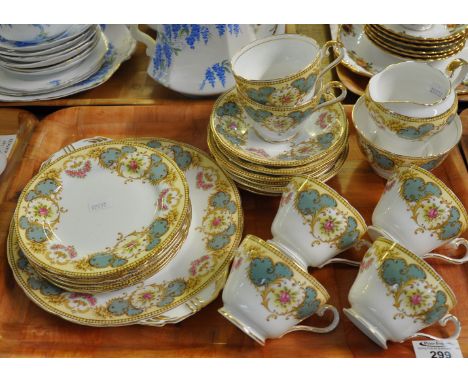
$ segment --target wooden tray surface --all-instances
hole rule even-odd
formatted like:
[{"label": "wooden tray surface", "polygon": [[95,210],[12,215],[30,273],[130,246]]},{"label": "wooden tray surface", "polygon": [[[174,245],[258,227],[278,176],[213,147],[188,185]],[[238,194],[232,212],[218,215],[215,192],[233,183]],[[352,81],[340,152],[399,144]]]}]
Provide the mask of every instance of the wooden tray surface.
[{"label": "wooden tray surface", "polygon": [[[63,146],[79,139],[100,135],[113,138],[137,136],[165,137],[189,143],[206,150],[206,129],[213,102],[208,100],[198,101],[179,101],[155,106],[85,107],[63,109],[45,118],[34,131],[22,161],[1,204],[0,231],[0,356],[85,356],[236,357],[414,357],[411,341],[401,344],[391,343],[385,352],[361,333],[342,313],[340,323],[336,330],[328,334],[316,334],[304,332],[291,333],[279,340],[268,340],[265,347],[260,346],[221,316],[216,310],[223,305],[221,297],[193,316],[178,324],[160,328],[139,326],[112,328],[94,328],[73,324],[47,313],[30,301],[16,283],[7,263],[5,252],[8,226],[19,194],[26,183],[37,171],[41,162]],[[385,181],[373,173],[357,146],[354,129],[351,125],[350,154],[341,172],[328,183],[347,199],[362,213],[368,224],[371,220],[371,214],[384,188]],[[245,220],[244,234],[254,234],[264,239],[270,238],[270,227],[279,203],[279,197],[264,197],[241,191]],[[458,295],[458,304],[453,311],[460,319],[464,327],[459,341],[464,354],[468,357],[468,266],[454,266],[432,261],[435,267]],[[330,266],[323,269],[310,271],[327,289],[331,296],[330,303],[340,308],[348,306],[347,294],[357,274],[357,269],[344,266]],[[433,172],[452,188],[466,206],[468,206],[468,173],[459,150],[455,148],[442,166]],[[441,336],[447,336],[453,328],[443,328],[436,326],[425,331]],[[305,322],[325,326],[329,320],[311,318]],[[349,251],[343,256],[358,259],[363,255]],[[346,106],[348,116],[352,107]]]}]

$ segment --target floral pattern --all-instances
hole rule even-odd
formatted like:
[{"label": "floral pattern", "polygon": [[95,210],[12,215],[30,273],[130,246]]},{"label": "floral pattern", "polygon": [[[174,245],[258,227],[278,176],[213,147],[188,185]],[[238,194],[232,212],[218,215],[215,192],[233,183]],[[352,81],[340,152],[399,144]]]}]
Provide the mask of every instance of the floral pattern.
[{"label": "floral pattern", "polygon": [[[70,271],[81,271],[92,272],[99,269],[120,267],[152,251],[164,241],[170,231],[174,229],[169,221],[176,221],[180,212],[178,206],[182,198],[182,192],[176,184],[178,178],[170,171],[165,159],[143,148],[124,144],[116,145],[109,143],[101,143],[96,147],[82,148],[51,165],[47,171],[40,173],[32,188],[24,196],[20,203],[18,221],[22,239],[28,243],[27,248],[34,248],[34,255],[52,265],[63,266]],[[79,255],[74,247],[55,241],[53,232],[60,220],[61,215],[68,211],[60,205],[63,181],[68,176],[79,180],[84,179],[94,166],[99,166],[121,177],[130,182],[138,179],[155,185],[159,184],[160,192],[157,206],[159,214],[150,224],[139,231],[118,235],[114,245],[99,252]]]},{"label": "floral pattern", "polygon": [[322,303],[317,290],[304,281],[289,265],[281,261],[275,261],[263,247],[259,244],[249,240],[247,244],[245,240],[239,254],[235,260],[242,262],[238,264],[246,263],[248,277],[250,281],[255,287],[261,296],[262,304],[269,313],[267,320],[282,318],[294,318],[300,320],[304,319],[314,314]]},{"label": "floral pattern", "polygon": [[[229,210],[231,215],[229,228],[217,235],[207,234],[199,227],[199,231],[205,241],[205,247],[197,257],[192,254],[194,250],[201,250],[196,245],[181,250],[194,259],[185,269],[171,269],[172,279],[155,282],[144,281],[137,285],[113,292],[94,294],[70,293],[51,284],[36,273],[20,249],[14,231],[10,232],[9,260],[19,283],[34,300],[49,310],[65,316],[81,323],[95,325],[112,325],[137,322],[142,319],[157,316],[186,300],[188,296],[199,291],[208,284],[223,267],[240,238],[240,228],[242,224],[242,213],[237,193],[224,174],[208,156],[196,149],[168,140],[142,141],[150,147],[173,153],[177,164],[185,171],[187,178],[194,179],[194,174],[201,172],[213,175],[214,186],[205,192],[203,202],[207,207],[204,211],[198,206],[201,211],[200,222],[215,209]],[[133,249],[133,235],[122,241],[128,244],[127,248]],[[43,191],[48,188],[54,189],[54,184],[42,185],[39,189]],[[192,181],[190,187],[196,187]],[[65,251],[70,249],[60,248]]]},{"label": "floral pattern", "polygon": [[331,247],[335,247],[343,250],[354,245],[364,233],[355,218],[342,206],[338,203],[334,196],[315,186],[299,179],[291,183],[288,188],[288,192],[292,191],[295,193],[294,198],[294,206],[303,219],[304,223],[310,227],[310,232],[316,240],[312,242],[312,246],[327,243]]},{"label": "floral pattern", "polygon": [[218,178],[216,172],[211,169],[207,169],[204,171],[199,171],[196,176],[197,183],[197,188],[204,190],[208,190],[214,187]]},{"label": "floral pattern", "polygon": [[428,266],[423,266],[406,254],[382,240],[375,241],[373,246],[366,254],[362,262],[366,264],[365,268],[361,265],[361,272],[370,271],[370,269],[377,269],[378,274],[387,290],[389,296],[393,297],[393,306],[398,310],[394,317],[396,319],[411,318],[418,321],[430,324],[440,320],[449,310],[449,300],[446,292]]},{"label": "floral pattern", "polygon": [[368,62],[363,58],[358,55],[354,50],[347,50],[347,53],[352,60],[356,62],[357,65],[363,68],[363,69],[372,73],[374,68],[374,64],[372,62]]},{"label": "floral pattern", "polygon": [[[153,65],[152,76],[160,81],[164,82],[177,55],[182,51],[187,49],[191,50],[195,50],[199,44],[208,45],[213,36],[221,38],[227,34],[231,37],[236,38],[240,35],[241,31],[240,24],[217,24],[213,25],[191,24],[164,24],[158,30],[158,36],[152,60]],[[224,60],[221,62],[214,63],[206,69],[200,82],[200,90],[202,90],[207,86],[215,87],[218,81],[223,88],[226,86],[226,74],[231,72],[228,60]]]},{"label": "floral pattern", "polygon": [[410,170],[402,170],[398,171],[398,177],[400,184],[399,192],[402,198],[407,204],[412,214],[412,219],[419,226],[414,233],[422,233],[428,231],[437,236],[439,240],[446,241],[457,236],[462,232],[463,224],[461,218],[461,213],[457,206],[447,198],[441,187],[436,183],[416,175]]}]

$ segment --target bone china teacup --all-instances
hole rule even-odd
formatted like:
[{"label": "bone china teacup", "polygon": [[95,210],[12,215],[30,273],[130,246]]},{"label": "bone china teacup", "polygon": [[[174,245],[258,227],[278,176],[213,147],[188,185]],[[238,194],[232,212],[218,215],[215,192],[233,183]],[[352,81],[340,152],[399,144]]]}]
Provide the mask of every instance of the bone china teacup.
[{"label": "bone china teacup", "polygon": [[[346,95],[346,89],[339,81],[330,81],[320,89],[317,95],[310,100],[300,106],[288,107],[276,107],[263,105],[253,101],[237,89],[237,98],[239,102],[252,122],[252,125],[258,135],[267,142],[283,142],[291,139],[298,133],[301,128],[308,120],[312,113],[322,108],[342,101]],[[336,98],[333,92],[334,89],[338,89],[340,93]]]},{"label": "bone china teacup", "polygon": [[409,61],[391,65],[381,72],[371,78],[365,92],[365,101],[370,114],[378,126],[383,128],[383,134],[389,134],[389,139],[398,137],[408,140],[424,140],[435,134],[450,125],[457,112],[458,102],[455,90],[456,86],[463,81],[468,71],[468,65],[464,60],[458,59],[450,63],[447,69],[454,77],[452,81],[441,71],[425,63]]},{"label": "bone china teacup", "polygon": [[[224,288],[222,297],[224,305],[219,311],[223,316],[260,344],[264,345],[266,338],[278,338],[293,331],[308,331],[318,333],[326,333],[335,329],[339,321],[339,314],[335,307],[325,304],[330,297],[324,287],[313,277],[303,270],[289,258],[262,240],[249,234],[241,244],[234,259],[230,274]],[[315,314],[321,316],[330,309],[333,313],[333,320],[327,327],[319,328],[296,324]]]},{"label": "bone china teacup", "polygon": [[[325,73],[343,60],[343,49],[340,43],[333,41],[328,41],[321,49],[316,41],[308,37],[294,34],[284,34],[257,40],[246,46],[232,57],[231,66],[238,90],[244,94],[253,101],[260,104],[279,107],[290,107],[299,105],[312,99],[319,91],[320,80]],[[331,63],[322,68],[324,59],[328,54],[329,48],[335,48],[339,53],[338,57]]]},{"label": "bone china teacup", "polygon": [[282,197],[278,211],[271,228],[273,239],[268,242],[273,245],[292,258],[305,270],[307,266],[322,267],[333,257],[349,248],[357,245],[367,229],[364,219],[355,208],[332,188],[316,179],[297,176],[292,179]]},{"label": "bone china teacup", "polygon": [[419,331],[437,322],[444,327],[449,320],[455,324],[455,333],[447,339],[457,339],[461,330],[461,325],[456,317],[448,313],[456,304],[456,297],[444,280],[423,260],[400,245],[385,238],[379,238],[366,253],[361,263],[358,275],[351,288],[348,297],[352,308],[345,308],[344,312],[351,321],[372,340],[383,348],[387,348],[387,341],[402,342],[410,338],[423,337],[434,339],[438,338]]},{"label": "bone china teacup", "polygon": [[[369,228],[368,232],[372,240],[382,235],[399,243],[418,256],[424,256],[434,249],[448,243],[465,246],[468,250],[468,240],[457,237],[464,232],[468,224],[468,214],[462,203],[446,185],[431,173],[417,166],[399,167],[388,181],[384,191],[372,215],[372,224]],[[464,257],[468,261],[468,253]]]}]

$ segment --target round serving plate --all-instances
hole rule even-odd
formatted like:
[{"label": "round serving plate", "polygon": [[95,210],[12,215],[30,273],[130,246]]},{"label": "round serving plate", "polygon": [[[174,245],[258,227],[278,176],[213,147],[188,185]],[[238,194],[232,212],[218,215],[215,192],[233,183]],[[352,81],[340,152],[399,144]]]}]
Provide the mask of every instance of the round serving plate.
[{"label": "round serving plate", "polygon": [[101,28],[108,42],[108,49],[100,66],[97,70],[93,71],[78,82],[74,83],[63,88],[52,87],[50,91],[41,94],[7,95],[2,93],[0,88],[0,101],[7,102],[25,102],[54,99],[65,97],[77,93],[94,88],[107,81],[118,69],[123,62],[131,57],[136,47],[136,42],[125,25],[101,25]]},{"label": "round serving plate", "polygon": [[[37,304],[47,311],[73,322],[95,326],[115,326],[139,323],[149,325],[161,326],[168,323],[174,323],[190,316],[216,297],[225,278],[229,263],[241,239],[243,224],[243,215],[238,192],[234,184],[205,152],[190,145],[164,139],[141,138],[136,141],[161,151],[171,156],[185,174],[189,187],[192,204],[192,218],[188,236],[177,256],[159,272],[139,284],[116,291],[96,294],[83,294],[68,292],[54,286],[37,274],[21,252],[14,230],[11,228],[8,243],[8,258],[16,280],[28,296]],[[64,149],[69,152],[75,149],[73,144]],[[94,138],[101,142],[106,138]],[[86,145],[85,141],[77,146]]]},{"label": "round serving plate", "polygon": [[301,123],[302,127],[292,139],[286,142],[271,143],[260,138],[248,121],[250,120],[240,103],[237,101],[236,90],[234,89],[220,96],[216,102],[210,118],[210,129],[220,147],[229,152],[231,156],[236,156],[246,161],[257,164],[275,167],[292,167],[299,166],[314,162],[332,152],[340,142],[346,129],[347,121],[343,106],[339,103],[328,106],[314,112]]}]

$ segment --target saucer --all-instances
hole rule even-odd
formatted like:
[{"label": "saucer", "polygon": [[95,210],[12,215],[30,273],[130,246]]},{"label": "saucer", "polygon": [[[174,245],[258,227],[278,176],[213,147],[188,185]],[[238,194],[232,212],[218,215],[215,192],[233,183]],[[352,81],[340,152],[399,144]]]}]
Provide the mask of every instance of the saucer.
[{"label": "saucer", "polygon": [[87,90],[91,89],[107,81],[117,70],[124,61],[130,58],[136,46],[136,42],[131,35],[128,29],[125,25],[101,25],[101,28],[108,42],[108,49],[99,68],[86,78],[80,81],[62,89],[52,88],[49,92],[35,95],[28,94],[11,96],[5,95],[0,91],[0,101],[5,102],[27,102],[41,100],[55,99],[64,97]]},{"label": "saucer", "polygon": [[13,227],[11,228],[8,243],[8,258],[16,280],[28,296],[42,308],[67,320],[85,325],[100,326],[113,326],[139,324],[159,326],[180,321],[196,312],[217,295],[226,276],[227,268],[232,258],[232,251],[239,244],[242,232],[243,218],[239,195],[235,186],[205,152],[189,145],[163,139],[142,139],[135,141],[162,151],[172,157],[186,176],[193,206],[191,223],[188,236],[177,256],[159,272],[139,284],[116,291],[96,294],[70,293],[54,286],[38,275],[21,252]]},{"label": "saucer", "polygon": [[[345,49],[345,54],[341,64],[350,70],[360,75],[369,77],[381,71],[391,64],[394,64],[408,60],[388,53],[372,43],[365,33],[363,24],[343,24],[338,26],[338,30],[336,32],[336,39],[342,43]],[[444,72],[448,64],[453,60],[457,58],[468,60],[468,47],[466,47],[458,53],[450,57],[444,59],[432,61],[421,60],[427,62],[432,66]],[[332,37],[335,35],[333,32]]]},{"label": "saucer", "polygon": [[386,132],[378,127],[370,115],[362,95],[356,103],[353,109],[352,115],[353,121],[358,137],[358,143],[362,152],[367,158],[376,172],[382,177],[387,178],[393,173],[393,169],[397,166],[414,164],[430,171],[440,165],[450,152],[457,144],[461,138],[462,130],[461,118],[457,114],[451,123],[438,133],[430,137],[423,143],[416,141],[409,141],[397,136],[385,139],[380,139],[381,135]]},{"label": "saucer", "polygon": [[250,119],[237,99],[235,88],[220,96],[216,102],[210,118],[210,129],[221,149],[226,150],[231,155],[252,163],[274,167],[290,167],[299,166],[317,161],[322,157],[334,151],[342,139],[346,131],[347,121],[343,106],[337,103],[314,112],[302,122],[302,127],[298,134],[286,142],[271,143],[260,138],[249,123]]},{"label": "saucer", "polygon": [[28,43],[17,42],[0,39],[0,51],[28,52],[44,50],[50,48],[61,45],[73,39],[77,36],[85,32],[90,26],[89,24],[74,24],[66,31],[60,35],[48,41],[40,41]]}]

